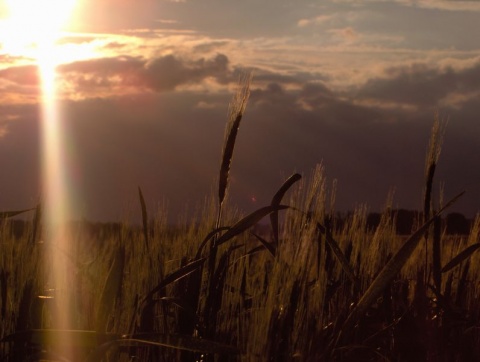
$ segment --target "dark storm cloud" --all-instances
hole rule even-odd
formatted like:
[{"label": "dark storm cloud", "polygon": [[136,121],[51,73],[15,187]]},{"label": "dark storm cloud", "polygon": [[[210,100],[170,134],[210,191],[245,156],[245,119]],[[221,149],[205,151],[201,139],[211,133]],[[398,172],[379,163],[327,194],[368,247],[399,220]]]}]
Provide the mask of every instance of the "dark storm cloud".
[{"label": "dark storm cloud", "polygon": [[343,124],[350,126],[357,123],[362,125],[371,123],[373,121],[380,121],[380,115],[376,109],[369,107],[364,107],[354,104],[352,100],[346,99],[323,83],[316,81],[303,84],[299,90],[291,91],[287,91],[283,84],[276,82],[268,83],[264,89],[253,89],[251,93],[251,103],[256,104],[264,108],[269,108],[272,112],[290,109],[296,112],[303,112],[307,115],[313,115],[320,116],[323,122]]},{"label": "dark storm cloud", "polygon": [[[343,99],[325,85],[312,83],[295,91],[286,89],[282,84],[273,83],[261,90],[255,88],[254,82],[251,99],[239,132],[232,168],[231,201],[248,211],[268,203],[285,178],[296,171],[308,176],[317,163],[323,163],[329,183],[338,178],[337,210],[348,210],[365,201],[374,210],[381,210],[391,188],[396,187],[394,204],[400,207],[421,208],[424,157],[434,112],[429,109],[414,113],[403,110],[387,110],[355,105]],[[140,219],[136,187],[141,186],[151,213],[163,199],[167,199],[172,222],[188,204],[190,212],[215,188],[227,111],[230,95],[172,92],[111,99],[93,99],[62,104],[62,108],[68,116],[66,131],[73,153],[69,157],[72,176],[71,188],[76,196],[78,215],[94,220]],[[8,136],[0,142],[0,166],[11,171],[3,174],[1,203],[6,207],[17,208],[34,205],[38,194],[39,169],[38,116],[34,106],[27,109],[8,109],[9,113],[23,111],[22,116],[13,123]],[[461,114],[452,114],[437,173],[438,181],[444,181],[447,198],[467,185],[469,198],[462,200],[460,211],[472,214],[477,211],[480,197],[476,183],[480,178],[469,152],[480,154],[479,146],[475,136],[479,131],[474,115],[480,113],[479,105],[472,102],[468,104],[470,118],[459,118]],[[211,108],[195,107],[201,101],[222,106]],[[23,180],[22,195],[18,196],[15,180]],[[252,204],[251,197],[257,198],[257,204]]]},{"label": "dark storm cloud", "polygon": [[[253,173],[244,166],[243,175],[236,176],[245,182],[247,175],[261,175],[262,180],[270,180],[270,185],[275,183],[269,171],[277,175],[300,170],[307,175],[317,162],[323,162],[330,179],[337,178],[339,182],[338,207],[344,210],[354,207],[352,200],[366,203],[374,209],[382,209],[390,189],[396,188],[395,206],[407,208],[420,208],[422,195],[424,159],[435,111],[439,110],[442,117],[449,119],[443,152],[437,170],[436,184],[445,183],[445,198],[450,197],[463,190],[467,190],[467,196],[454,207],[472,217],[480,208],[480,177],[478,159],[472,155],[480,154],[478,114],[480,107],[476,98],[466,98],[461,107],[445,105],[442,109],[438,105],[439,100],[451,93],[468,94],[478,89],[475,85],[478,69],[478,62],[468,67],[442,70],[416,66],[390,70],[389,76],[369,82],[357,91],[339,93],[320,82],[305,83],[299,90],[289,90],[280,83],[271,83],[266,87],[252,91],[251,100],[246,117],[255,119],[247,127],[255,128],[249,134],[248,148],[239,147],[239,157],[246,165],[251,159],[268,167],[255,166]],[[415,108],[396,106],[384,108],[384,100],[401,103],[409,101]],[[254,181],[250,188],[267,190]],[[416,88],[421,88],[427,95],[417,94]],[[362,97],[377,101],[361,103]],[[400,88],[402,82],[411,84]],[[436,192],[437,197],[440,192],[437,187]],[[248,155],[242,158],[242,152]]]},{"label": "dark storm cloud", "polygon": [[121,219],[126,217],[126,212],[132,212],[131,218],[138,221],[137,204],[137,186],[142,188],[150,212],[154,213],[157,205],[165,199],[169,201],[169,209],[171,220],[175,220],[188,203],[192,208],[210,193],[218,164],[228,97],[220,102],[226,105],[224,109],[202,109],[194,107],[200,95],[164,93],[109,99],[92,99],[65,105],[66,112],[70,115],[68,131],[74,141],[75,155],[73,162],[80,171],[76,181],[78,193],[81,197],[78,209],[84,211],[87,218],[95,220],[108,219]]},{"label": "dark storm cloud", "polygon": [[146,64],[145,71],[142,75],[143,80],[147,86],[155,90],[160,91],[165,89],[170,90],[182,84],[195,83],[199,82],[208,77],[213,77],[219,82],[224,83],[227,81],[228,59],[224,54],[219,54],[212,59],[201,59],[190,61],[183,61],[171,55],[156,59]]},{"label": "dark storm cloud", "polygon": [[[200,96],[185,94],[152,94],[133,97],[119,97],[108,99],[89,99],[77,102],[65,102],[60,105],[64,115],[64,136],[68,146],[64,155],[69,176],[68,188],[75,200],[75,216],[95,220],[113,220],[138,219],[137,208],[137,187],[141,185],[150,212],[155,211],[158,204],[164,199],[169,199],[172,220],[176,220],[188,202],[192,207],[210,192],[216,174],[223,135],[224,123],[229,97],[207,99],[226,105],[223,109],[202,109],[194,107]],[[41,195],[40,163],[41,159],[41,121],[38,106],[0,106],[0,114],[16,114],[16,120],[9,122],[9,135],[0,139],[0,166],[3,171],[0,178],[0,210],[19,209],[35,206]]]},{"label": "dark storm cloud", "polygon": [[[305,73],[286,75],[258,69],[252,85],[251,97],[239,132],[232,168],[231,201],[248,211],[268,203],[285,178],[296,171],[308,176],[317,163],[323,163],[329,182],[338,178],[337,209],[350,210],[364,201],[373,211],[382,209],[390,189],[396,188],[394,206],[415,209],[421,208],[425,152],[437,102],[452,92],[460,95],[474,92],[479,70],[478,61],[446,68],[415,65],[388,69],[362,87],[338,91],[329,84],[328,77]],[[73,152],[69,157],[72,176],[72,189],[77,196],[79,215],[94,220],[123,220],[128,210],[132,219],[138,220],[137,187],[141,186],[151,213],[162,200],[167,198],[172,221],[188,203],[190,211],[215,189],[228,105],[232,95],[221,92],[170,91],[185,85],[202,82],[205,78],[214,78],[218,83],[235,81],[234,70],[226,56],[221,54],[209,58],[165,56],[149,60],[139,57],[119,57],[78,62],[61,66],[61,74],[87,96],[84,100],[63,103],[61,108],[67,116],[66,128]],[[478,171],[480,105],[476,99],[467,97],[457,106],[448,108],[449,123],[437,172],[436,185],[444,181],[446,198],[466,188],[468,196],[457,204],[458,210],[471,216],[480,209],[480,175]],[[0,140],[0,166],[9,171],[2,178],[0,201],[5,207],[20,208],[34,203],[38,193],[39,152],[38,147],[38,110],[33,106],[0,108],[1,114],[16,115],[17,119],[8,122],[8,134]],[[141,90],[133,96],[108,96],[94,99],[96,90],[113,86],[135,87]],[[16,180],[25,180],[21,196],[13,192]],[[17,69],[6,72],[10,79],[22,80]],[[410,95],[420,87],[427,95]],[[416,107],[401,107],[404,102]],[[140,92],[146,88],[155,92]],[[393,107],[384,107],[391,101]]]},{"label": "dark storm cloud", "polygon": [[[328,79],[328,76],[321,74],[312,74],[312,73],[296,71],[291,74],[282,74],[264,70],[262,69],[254,69],[255,84],[266,83],[277,83],[285,85],[290,84],[290,85],[301,86],[306,83],[311,82],[313,78],[317,81],[324,81]],[[241,67],[237,67],[235,71],[239,72],[245,71]]]},{"label": "dark storm cloud", "polygon": [[318,107],[322,107],[327,104],[331,104],[331,102],[337,102],[337,97],[325,84],[316,82],[318,83],[308,83],[302,88],[302,92],[300,94],[301,98],[312,107],[316,108]]},{"label": "dark storm cloud", "polygon": [[452,93],[465,93],[478,90],[478,84],[480,84],[480,61],[477,61],[473,66],[460,70],[456,70],[451,67],[440,68],[425,64],[419,63],[408,66],[391,68],[387,69],[384,77],[369,80],[366,85],[359,90],[358,96],[380,100],[384,100],[421,106],[431,106],[435,105],[443,98]]},{"label": "dark storm cloud", "polygon": [[139,84],[139,76],[146,61],[139,57],[120,56],[120,57],[96,59],[76,62],[59,66],[58,69],[64,79],[72,85],[76,92],[81,93],[87,92],[94,96],[99,89],[107,89],[117,85],[122,85]]},{"label": "dark storm cloud", "polygon": [[230,79],[229,72],[229,60],[225,55],[219,54],[210,59],[201,58],[197,59],[183,59],[172,55],[168,55],[150,60],[138,57],[129,57],[125,56],[77,62],[61,66],[59,70],[67,80],[78,86],[81,91],[93,91],[97,88],[108,87],[115,85],[121,85],[145,88],[160,92],[172,90],[181,85],[198,83],[209,77],[215,78],[218,83],[225,83]]},{"label": "dark storm cloud", "polygon": [[265,89],[254,89],[251,91],[250,102],[256,104],[258,103],[266,105],[266,104],[271,105],[281,104],[285,109],[296,108],[296,98],[295,94],[290,93],[286,91],[282,85],[276,82],[268,83]]},{"label": "dark storm cloud", "polygon": [[208,53],[212,51],[214,51],[224,46],[229,44],[229,42],[227,41],[209,41],[211,42],[206,42],[199,45],[194,46],[192,50],[193,53]]}]

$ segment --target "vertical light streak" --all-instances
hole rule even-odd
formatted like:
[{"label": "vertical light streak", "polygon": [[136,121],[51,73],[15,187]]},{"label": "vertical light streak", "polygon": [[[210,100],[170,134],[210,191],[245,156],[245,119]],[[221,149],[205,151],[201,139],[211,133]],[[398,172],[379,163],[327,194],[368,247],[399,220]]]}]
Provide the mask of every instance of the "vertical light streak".
[{"label": "vertical light streak", "polygon": [[55,65],[48,56],[48,47],[44,46],[42,55],[37,58],[42,82],[42,173],[44,200],[44,221],[46,229],[46,239],[51,251],[52,283],[54,288],[57,308],[56,315],[56,328],[65,329],[71,329],[69,310],[69,286],[68,277],[69,273],[66,254],[70,254],[70,243],[68,229],[68,224],[70,217],[69,203],[70,203],[67,185],[67,166],[63,157],[65,150],[63,143],[64,131],[62,125],[62,118],[56,101],[55,72]]},{"label": "vertical light streak", "polygon": [[[74,5],[75,0],[6,0],[10,10],[10,17],[6,27],[11,37],[9,47],[19,52],[25,51],[34,55],[37,61],[42,85],[41,105],[42,113],[42,178],[43,182],[44,234],[45,244],[52,253],[46,257],[45,266],[50,276],[50,282],[55,292],[54,328],[61,329],[73,329],[70,305],[70,298],[72,294],[68,255],[71,255],[68,224],[70,220],[69,199],[69,192],[67,182],[67,165],[65,161],[64,132],[62,125],[64,121],[59,110],[55,83],[57,62],[59,58],[55,44],[60,34],[60,29],[69,17]],[[55,351],[62,356],[69,359],[73,357],[71,347],[72,341],[65,337],[59,344],[59,350]]]}]

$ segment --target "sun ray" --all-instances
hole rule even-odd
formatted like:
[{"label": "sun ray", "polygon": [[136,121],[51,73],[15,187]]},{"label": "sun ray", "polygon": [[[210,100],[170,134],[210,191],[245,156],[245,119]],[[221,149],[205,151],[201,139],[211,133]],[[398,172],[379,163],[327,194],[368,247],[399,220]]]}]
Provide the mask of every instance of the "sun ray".
[{"label": "sun ray", "polygon": [[[59,59],[55,43],[60,36],[60,30],[68,19],[76,0],[6,0],[9,7],[9,17],[3,25],[3,34],[8,34],[7,38],[3,43],[4,50],[13,54],[26,55],[35,59],[39,70],[42,86],[41,90],[42,128],[42,169],[44,216],[45,232],[44,237],[52,253],[46,261],[52,275],[50,282],[55,290],[56,305],[58,306],[55,317],[56,323],[56,328],[64,329],[71,328],[68,302],[69,298],[67,260],[64,253],[69,253],[70,246],[67,227],[70,215],[69,204],[69,193],[67,181],[67,166],[63,157],[65,150],[63,143],[64,134],[62,127],[63,122],[56,99],[56,67]],[[68,356],[70,351],[66,348],[59,353]],[[63,346],[68,346],[69,341],[64,341]]]}]

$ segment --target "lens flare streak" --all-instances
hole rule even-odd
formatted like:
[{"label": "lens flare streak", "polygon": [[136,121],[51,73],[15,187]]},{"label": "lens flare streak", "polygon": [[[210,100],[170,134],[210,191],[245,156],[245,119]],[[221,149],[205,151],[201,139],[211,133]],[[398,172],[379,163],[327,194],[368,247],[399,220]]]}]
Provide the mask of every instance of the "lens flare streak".
[{"label": "lens flare streak", "polygon": [[[8,30],[9,41],[5,42],[5,48],[10,51],[16,50],[20,54],[28,54],[37,60],[42,87],[41,103],[42,129],[42,165],[44,224],[44,241],[48,251],[45,261],[45,267],[49,276],[49,283],[54,291],[54,296],[56,308],[52,312],[53,321],[51,327],[58,329],[72,329],[72,315],[69,303],[72,293],[72,286],[69,282],[69,259],[71,244],[67,225],[70,220],[69,197],[70,193],[67,180],[68,173],[65,154],[64,140],[65,136],[63,126],[64,118],[61,114],[56,90],[56,68],[59,57],[58,50],[55,44],[60,35],[60,31],[72,12],[76,0],[6,0],[9,7],[10,15],[3,27]],[[61,349],[55,352],[66,358],[72,358],[70,347],[73,341],[65,339],[59,343]]]}]

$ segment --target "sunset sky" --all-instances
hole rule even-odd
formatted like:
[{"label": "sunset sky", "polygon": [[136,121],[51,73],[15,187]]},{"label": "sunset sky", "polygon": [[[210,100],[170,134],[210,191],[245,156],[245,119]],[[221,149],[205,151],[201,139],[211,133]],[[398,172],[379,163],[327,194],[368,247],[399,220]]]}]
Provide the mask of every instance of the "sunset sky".
[{"label": "sunset sky", "polygon": [[[254,69],[250,100],[240,129],[232,167],[230,201],[248,212],[268,203],[286,177],[295,172],[308,176],[317,163],[323,163],[329,184],[338,180],[337,210],[346,212],[365,202],[373,212],[382,209],[390,189],[395,188],[394,207],[421,209],[425,154],[435,112],[449,119],[437,172],[436,185],[444,184],[445,199],[466,189],[466,196],[452,209],[473,217],[480,207],[480,1],[391,0],[387,1],[221,0],[78,0],[52,55],[58,63],[57,74],[58,101],[67,135],[66,157],[76,216],[91,220],[112,221],[140,215],[136,187],[141,186],[150,211],[165,201],[173,218],[185,208],[197,205],[216,188],[227,110],[240,74],[246,69]],[[9,28],[7,0],[0,1],[0,210],[32,208],[41,196],[41,111],[41,86],[32,45],[22,35],[29,24]],[[33,23],[50,21],[40,16],[27,18]]]}]

